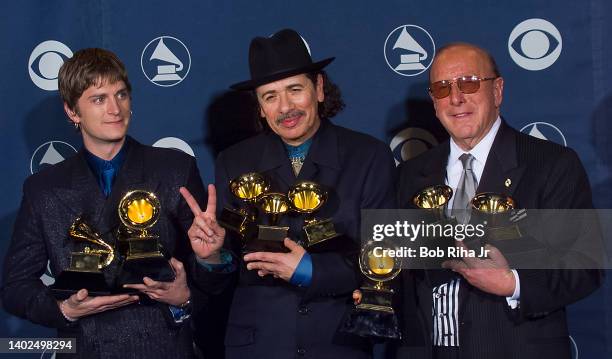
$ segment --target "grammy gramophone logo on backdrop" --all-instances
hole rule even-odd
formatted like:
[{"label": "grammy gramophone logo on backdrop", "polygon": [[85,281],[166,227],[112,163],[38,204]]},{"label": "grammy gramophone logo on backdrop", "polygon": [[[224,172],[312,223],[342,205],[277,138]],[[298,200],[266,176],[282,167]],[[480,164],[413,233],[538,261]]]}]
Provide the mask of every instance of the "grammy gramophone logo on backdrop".
[{"label": "grammy gramophone logo on backdrop", "polygon": [[158,86],[169,87],[176,85],[185,79],[190,71],[191,59],[189,51],[186,45],[180,40],[174,37],[168,36],[160,36],[150,41],[143,50],[141,56],[141,67],[143,72],[147,79]]},{"label": "grammy gramophone logo on backdrop", "polygon": [[77,151],[73,145],[63,141],[53,140],[41,144],[34,152],[31,157],[30,164],[30,170],[31,174],[36,173],[48,166],[54,165],[75,154]]},{"label": "grammy gramophone logo on backdrop", "polygon": [[521,128],[520,131],[534,137],[547,141],[551,141],[564,146],[567,146],[567,142],[565,136],[558,127],[550,123],[546,122],[535,122],[528,124]]},{"label": "grammy gramophone logo on backdrop", "polygon": [[415,76],[420,74],[427,70],[431,64],[435,54],[435,43],[431,35],[423,28],[419,26],[407,24],[397,27],[387,36],[384,46],[384,57],[389,67],[398,74],[404,76]]}]

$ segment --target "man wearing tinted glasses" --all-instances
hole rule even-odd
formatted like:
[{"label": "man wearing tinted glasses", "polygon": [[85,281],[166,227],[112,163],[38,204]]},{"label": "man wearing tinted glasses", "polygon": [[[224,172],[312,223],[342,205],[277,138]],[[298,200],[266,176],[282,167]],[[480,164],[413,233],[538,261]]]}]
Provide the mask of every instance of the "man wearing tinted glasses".
[{"label": "man wearing tinted glasses", "polygon": [[[514,199],[519,208],[547,209],[564,208],[592,208],[591,192],[586,174],[575,152],[570,149],[523,134],[511,128],[500,116],[504,82],[493,58],[485,50],[469,44],[459,43],[445,46],[439,50],[431,67],[429,89],[437,117],[450,135],[450,140],[401,165],[399,169],[399,203],[407,203],[416,193],[429,186],[443,184],[450,186],[454,193],[448,204],[449,212],[466,211],[475,193],[492,192],[504,194]],[[421,270],[405,272],[402,280],[404,319],[407,329],[400,358],[570,358],[570,344],[565,315],[565,306],[588,295],[600,285],[601,276],[599,270],[529,270],[511,267],[498,249],[489,246],[489,259],[468,259],[447,261],[442,265],[448,270]]]}]

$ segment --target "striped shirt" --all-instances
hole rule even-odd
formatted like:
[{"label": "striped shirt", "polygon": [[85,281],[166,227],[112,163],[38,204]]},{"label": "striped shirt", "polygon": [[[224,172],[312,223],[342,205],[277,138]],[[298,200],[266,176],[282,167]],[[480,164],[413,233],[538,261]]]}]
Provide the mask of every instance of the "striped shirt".
[{"label": "striped shirt", "polygon": [[456,278],[451,281],[433,288],[432,295],[433,339],[432,341],[434,346],[459,346],[459,335],[458,314],[459,296],[460,278]]}]

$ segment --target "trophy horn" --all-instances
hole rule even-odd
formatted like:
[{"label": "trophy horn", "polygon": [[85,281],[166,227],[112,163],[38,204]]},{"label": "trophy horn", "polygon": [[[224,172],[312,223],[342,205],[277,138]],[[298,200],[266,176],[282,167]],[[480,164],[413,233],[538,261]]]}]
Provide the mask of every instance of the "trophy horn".
[{"label": "trophy horn", "polygon": [[258,173],[252,172],[250,173],[244,174],[230,181],[229,187],[232,194],[238,198],[247,202],[255,202],[258,197],[269,190],[269,183],[264,176]]},{"label": "trophy horn", "polygon": [[287,212],[288,212],[290,207],[288,199],[286,195],[281,193],[276,193],[272,192],[261,195],[257,201],[263,212],[269,215],[271,220],[272,224],[276,224],[278,220],[278,216]]},{"label": "trophy horn", "polygon": [[69,236],[76,240],[90,242],[106,249],[92,249],[86,248],[86,254],[98,254],[106,256],[104,262],[98,264],[98,270],[106,267],[111,263],[114,258],[114,250],[112,246],[105,242],[97,232],[83,220],[83,218],[78,216],[69,228]]},{"label": "trophy horn", "polygon": [[422,190],[413,197],[413,202],[416,207],[423,209],[433,209],[440,208],[447,204],[451,197],[452,197],[453,191],[450,186],[444,185],[435,185],[426,188]]},{"label": "trophy horn", "polygon": [[288,195],[289,202],[296,211],[303,213],[312,213],[318,210],[327,200],[327,192],[317,183],[309,181],[300,181],[289,190]]},{"label": "trophy horn", "polygon": [[513,199],[509,196],[499,193],[486,192],[477,194],[472,200],[471,203],[473,208],[484,213],[495,214],[507,212],[515,208],[515,203]]}]

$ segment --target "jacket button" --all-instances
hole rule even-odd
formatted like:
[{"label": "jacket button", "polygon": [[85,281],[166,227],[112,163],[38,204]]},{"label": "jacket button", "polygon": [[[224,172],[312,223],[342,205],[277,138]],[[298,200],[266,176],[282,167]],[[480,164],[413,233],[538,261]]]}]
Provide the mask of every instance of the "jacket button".
[{"label": "jacket button", "polygon": [[307,306],[300,306],[298,310],[298,313],[304,315],[308,314],[308,310],[309,311]]},{"label": "jacket button", "polygon": [[304,356],[306,353],[306,349],[302,348],[298,348],[297,350],[297,354],[300,356]]}]

